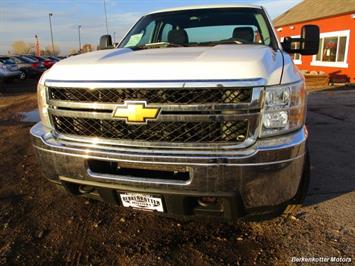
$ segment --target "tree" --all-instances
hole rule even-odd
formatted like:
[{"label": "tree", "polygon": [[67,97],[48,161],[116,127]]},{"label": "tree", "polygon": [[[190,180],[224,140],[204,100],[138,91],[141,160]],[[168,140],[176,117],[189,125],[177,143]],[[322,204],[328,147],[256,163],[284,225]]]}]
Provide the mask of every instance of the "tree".
[{"label": "tree", "polygon": [[11,44],[12,51],[10,52],[13,54],[29,54],[33,53],[34,49],[34,43],[27,43],[21,40],[17,40]]},{"label": "tree", "polygon": [[52,55],[56,56],[60,54],[60,49],[58,45],[54,44],[54,52],[53,54],[53,49],[51,43],[49,46],[48,44],[42,52],[41,50],[41,54],[44,55]]},{"label": "tree", "polygon": [[93,45],[89,44],[84,44],[81,50],[81,53],[85,53],[89,52],[94,51],[95,47]]},{"label": "tree", "polygon": [[74,48],[70,48],[72,49],[69,49],[68,55],[74,55],[78,54],[78,50]]}]

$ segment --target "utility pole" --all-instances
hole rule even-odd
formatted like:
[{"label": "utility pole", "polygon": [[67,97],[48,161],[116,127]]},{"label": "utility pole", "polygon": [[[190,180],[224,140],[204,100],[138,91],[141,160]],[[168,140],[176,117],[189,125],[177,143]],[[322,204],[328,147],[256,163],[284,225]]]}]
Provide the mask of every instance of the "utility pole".
[{"label": "utility pole", "polygon": [[108,27],[107,14],[106,5],[106,1],[104,0],[104,6],[105,16],[106,28],[106,32],[108,35]]},{"label": "utility pole", "polygon": [[79,44],[79,53],[81,53],[81,34],[80,30],[82,26],[80,25],[78,25],[78,30]]},{"label": "utility pole", "polygon": [[54,43],[53,38],[52,23],[51,18],[53,15],[53,13],[49,13],[49,17],[50,29],[51,36],[52,48],[52,53],[53,57],[55,55],[54,52],[55,54],[54,49]]},{"label": "utility pole", "polygon": [[39,35],[35,35],[35,54],[36,56],[40,56],[41,55],[40,50],[40,46],[38,36]]}]

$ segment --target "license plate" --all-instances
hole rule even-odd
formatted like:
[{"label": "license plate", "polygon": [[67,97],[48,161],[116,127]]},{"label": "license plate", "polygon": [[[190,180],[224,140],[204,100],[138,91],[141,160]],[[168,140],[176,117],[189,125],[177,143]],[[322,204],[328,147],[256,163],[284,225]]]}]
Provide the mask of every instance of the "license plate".
[{"label": "license plate", "polygon": [[154,196],[145,194],[131,193],[121,193],[120,196],[122,203],[124,207],[131,207],[137,209],[149,211],[153,211],[164,212],[162,201],[163,200],[159,197]]}]

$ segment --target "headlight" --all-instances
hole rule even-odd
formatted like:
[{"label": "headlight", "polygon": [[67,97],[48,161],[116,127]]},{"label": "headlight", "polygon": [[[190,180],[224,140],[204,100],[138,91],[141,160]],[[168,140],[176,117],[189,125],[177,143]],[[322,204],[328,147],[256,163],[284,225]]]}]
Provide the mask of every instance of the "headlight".
[{"label": "headlight", "polygon": [[282,134],[301,128],[303,126],[305,119],[305,109],[306,107],[305,100],[304,82],[303,81],[292,84],[280,86],[267,87],[265,90],[265,94],[264,107],[262,111],[261,127],[260,137],[264,137]]},{"label": "headlight", "polygon": [[42,124],[47,127],[50,127],[50,121],[48,113],[48,106],[46,100],[46,88],[44,84],[44,80],[41,78],[37,86],[37,91],[38,107],[39,113],[41,120]]}]

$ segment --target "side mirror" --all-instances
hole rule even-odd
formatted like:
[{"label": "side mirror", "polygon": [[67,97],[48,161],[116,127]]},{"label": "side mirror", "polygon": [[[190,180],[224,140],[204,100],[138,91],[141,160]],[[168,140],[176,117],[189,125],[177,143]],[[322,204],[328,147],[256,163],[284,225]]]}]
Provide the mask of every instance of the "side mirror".
[{"label": "side mirror", "polygon": [[302,27],[301,32],[301,36],[300,38],[296,38],[286,37],[285,38],[282,44],[283,49],[288,53],[298,53],[302,55],[313,55],[317,54],[319,49],[320,35],[320,31],[318,26],[316,25],[306,25]]},{"label": "side mirror", "polygon": [[113,48],[112,38],[111,35],[104,35],[100,37],[99,48],[99,50],[101,50]]}]

